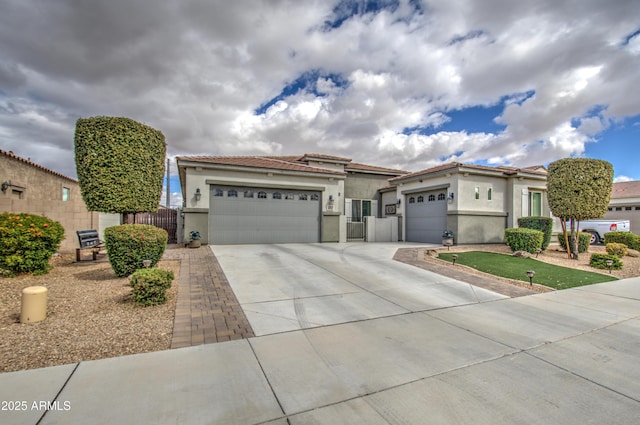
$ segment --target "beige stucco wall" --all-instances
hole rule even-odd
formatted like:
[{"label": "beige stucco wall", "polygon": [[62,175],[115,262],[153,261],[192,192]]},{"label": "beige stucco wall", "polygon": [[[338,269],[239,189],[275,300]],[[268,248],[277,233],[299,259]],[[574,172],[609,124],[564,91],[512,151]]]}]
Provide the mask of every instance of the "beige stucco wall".
[{"label": "beige stucco wall", "polygon": [[[98,229],[98,213],[92,213],[88,211],[81,196],[78,182],[72,179],[60,176],[24,162],[4,155],[0,155],[0,182],[10,181],[14,184],[25,188],[20,194],[16,189],[10,187],[4,192],[0,192],[0,212],[27,213],[41,215],[60,222],[65,230],[65,238],[62,242],[60,252],[70,252],[78,248],[76,230]],[[69,197],[67,201],[63,201],[63,188],[69,188]]]},{"label": "beige stucco wall", "polygon": [[[189,241],[189,234],[191,230],[198,230],[201,234],[203,243],[208,243],[208,214],[210,202],[210,185],[220,185],[258,187],[270,187],[288,189],[312,190],[321,192],[322,217],[322,239],[334,240],[333,233],[339,226],[330,213],[343,213],[345,185],[344,176],[332,175],[314,175],[302,173],[291,173],[275,171],[257,171],[229,170],[201,167],[187,167],[185,171],[186,182],[184,182],[184,239]],[[196,201],[195,192],[199,187],[201,195],[200,201]]]}]

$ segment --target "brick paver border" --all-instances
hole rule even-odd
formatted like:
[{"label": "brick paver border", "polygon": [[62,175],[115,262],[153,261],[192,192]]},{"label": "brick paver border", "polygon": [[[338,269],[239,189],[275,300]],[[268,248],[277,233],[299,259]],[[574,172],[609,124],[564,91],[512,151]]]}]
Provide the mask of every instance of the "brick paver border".
[{"label": "brick paver border", "polygon": [[254,333],[214,254],[208,246],[203,246],[199,248],[178,248],[165,251],[165,259],[179,259],[181,263],[173,331],[171,349],[253,337]]}]

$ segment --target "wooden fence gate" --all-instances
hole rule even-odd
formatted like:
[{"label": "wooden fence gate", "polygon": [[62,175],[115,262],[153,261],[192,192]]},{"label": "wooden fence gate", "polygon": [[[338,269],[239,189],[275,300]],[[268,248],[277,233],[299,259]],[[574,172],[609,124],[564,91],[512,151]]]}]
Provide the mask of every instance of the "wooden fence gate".
[{"label": "wooden fence gate", "polygon": [[134,222],[134,214],[128,214],[125,218],[125,223],[147,224],[155,226],[166,230],[168,234],[168,243],[173,244],[177,243],[177,210],[173,209],[168,209],[160,209],[156,212],[148,213],[136,213]]}]

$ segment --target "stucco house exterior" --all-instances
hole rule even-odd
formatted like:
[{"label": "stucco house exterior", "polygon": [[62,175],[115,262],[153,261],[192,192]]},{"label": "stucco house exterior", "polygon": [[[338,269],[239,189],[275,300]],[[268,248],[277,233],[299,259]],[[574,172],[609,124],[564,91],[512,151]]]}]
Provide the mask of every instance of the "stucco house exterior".
[{"label": "stucco house exterior", "polygon": [[183,221],[184,240],[188,240],[192,231],[200,232],[203,243],[222,244],[304,242],[337,242],[346,240],[346,216],[358,222],[365,216],[379,216],[379,189],[388,185],[388,179],[407,172],[352,162],[349,158],[320,154],[305,154],[296,156],[180,156],[176,157],[184,200]]},{"label": "stucco house exterior", "polygon": [[449,163],[389,179],[390,186],[382,189],[381,194],[384,215],[396,215],[402,217],[402,237],[404,241],[415,242],[441,243],[443,230],[454,231],[456,244],[491,243],[504,243],[504,229],[517,226],[518,217],[536,215],[551,216],[547,199],[546,179],[547,171],[543,166],[523,168],[482,166],[457,163]]},{"label": "stucco house exterior", "polygon": [[631,231],[637,234],[640,233],[640,181],[631,181],[627,182],[618,182],[613,184],[610,202],[607,212],[604,217],[606,219],[613,219],[630,220],[631,226]]},{"label": "stucco house exterior", "polygon": [[61,223],[65,230],[65,236],[60,248],[60,252],[71,252],[78,248],[76,230],[97,229],[99,218],[98,213],[88,211],[80,193],[80,189],[78,181],[35,163],[29,159],[20,157],[11,152],[0,150],[0,212],[27,213],[45,216]]}]

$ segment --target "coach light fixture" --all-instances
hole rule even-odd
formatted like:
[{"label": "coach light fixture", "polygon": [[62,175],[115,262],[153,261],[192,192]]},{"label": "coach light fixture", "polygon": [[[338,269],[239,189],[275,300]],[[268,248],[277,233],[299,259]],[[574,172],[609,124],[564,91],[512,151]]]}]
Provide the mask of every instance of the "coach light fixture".
[{"label": "coach light fixture", "polygon": [[200,188],[197,188],[194,196],[195,196],[196,203],[197,202],[201,200],[202,193],[201,195],[201,193]]}]

